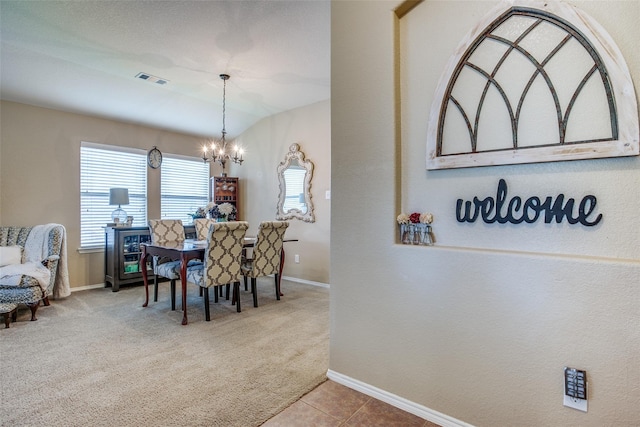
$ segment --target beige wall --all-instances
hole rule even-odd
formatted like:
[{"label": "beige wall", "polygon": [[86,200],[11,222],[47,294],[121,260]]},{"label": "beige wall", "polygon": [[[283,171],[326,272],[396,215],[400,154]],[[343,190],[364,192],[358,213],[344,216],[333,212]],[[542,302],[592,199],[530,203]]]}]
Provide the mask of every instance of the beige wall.
[{"label": "beige wall", "polygon": [[[202,142],[199,138],[136,125],[9,102],[1,102],[0,165],[0,225],[31,225],[52,222],[62,223],[66,228],[71,287],[79,287],[104,283],[104,252],[78,253],[80,239],[79,160],[80,142],[84,141],[138,148],[146,150],[155,145],[165,153],[199,156]],[[278,190],[275,172],[291,142],[300,142],[307,155],[316,165],[316,174],[313,181],[314,199],[318,221],[311,225],[294,220],[288,234],[299,238],[301,243],[290,243],[291,255],[299,252],[301,261],[297,266],[289,259],[284,275],[328,283],[329,200],[324,200],[324,190],[329,188],[329,101],[296,111],[292,111],[264,121],[248,131],[243,143],[248,150],[247,159],[242,167],[229,169],[229,176],[239,176],[243,185],[243,209],[252,225],[262,219],[274,219]],[[160,170],[148,169],[148,218],[160,217]],[[219,165],[212,168],[212,174],[219,174]]]},{"label": "beige wall", "polygon": [[[68,264],[72,288],[104,283],[104,252],[79,254],[80,238],[80,202],[79,198],[80,178],[79,154],[81,141],[138,148],[147,150],[156,145],[162,152],[196,156],[200,154],[201,139],[194,137],[141,126],[3,101],[0,110],[2,122],[0,160],[0,225],[31,225],[53,222],[63,224],[67,231]],[[148,169],[148,218],[160,217],[160,170]]]},{"label": "beige wall", "polygon": [[[639,205],[640,157],[426,172],[425,167],[426,124],[435,86],[449,55],[473,23],[495,6],[497,2],[426,1],[412,11],[431,38],[408,41],[411,54],[427,65],[419,75],[400,74],[402,84],[423,94],[402,99],[402,112],[397,108],[395,74],[406,71],[395,65],[394,34],[398,34],[393,11],[400,1],[332,1],[332,143],[331,312],[330,375],[394,396],[426,414],[450,416],[450,425],[462,422],[480,426],[573,425],[637,425],[640,416],[640,252]],[[589,229],[543,224],[517,225],[458,224],[455,219],[455,199],[494,192],[499,177],[513,184],[521,195],[554,195],[560,189],[575,197],[597,194],[599,211],[605,215],[602,226]],[[637,55],[639,2],[572,2],[600,22],[620,47],[637,85],[640,80],[640,60]],[[428,211],[435,213],[434,231],[439,244],[431,248],[396,245],[397,227],[394,219],[399,212]],[[562,406],[562,370],[565,365],[586,369],[590,380],[589,411],[585,413]]]},{"label": "beige wall", "polygon": [[[289,220],[290,224],[285,237],[298,238],[299,242],[286,243],[285,249],[287,256],[283,275],[320,283],[329,283],[330,201],[324,197],[331,188],[330,128],[330,101],[324,101],[271,116],[261,121],[242,134],[237,140],[240,145],[247,148],[246,161],[243,166],[230,169],[230,175],[237,172],[242,178],[242,206],[250,206],[249,210],[242,207],[244,218],[251,224],[248,233],[256,233],[258,222],[266,220],[275,220],[277,202],[279,193],[279,184],[276,171],[278,164],[282,162],[291,144],[298,143],[306,158],[314,162],[314,168],[311,191],[316,221],[310,224],[297,219]],[[300,264],[294,264],[294,254],[299,254]]]}]

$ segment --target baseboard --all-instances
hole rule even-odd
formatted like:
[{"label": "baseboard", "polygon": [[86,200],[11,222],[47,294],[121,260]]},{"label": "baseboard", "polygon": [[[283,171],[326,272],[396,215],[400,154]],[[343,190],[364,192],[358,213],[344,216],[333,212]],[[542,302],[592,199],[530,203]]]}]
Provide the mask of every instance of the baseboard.
[{"label": "baseboard", "polygon": [[296,277],[283,276],[282,279],[290,281],[295,282],[317,286],[325,288],[330,288],[330,284],[328,284],[320,282],[311,281],[303,279],[295,278]]},{"label": "baseboard", "polygon": [[98,283],[100,284],[89,285],[77,287],[73,287],[69,290],[72,292],[87,290],[91,289],[104,288],[106,284],[102,283]]},{"label": "baseboard", "polygon": [[327,370],[327,377],[333,381],[360,392],[424,419],[444,427],[473,427],[472,425],[456,419],[398,396],[357,380],[331,370]]},{"label": "baseboard", "polygon": [[[301,279],[293,277],[283,276],[282,279],[294,282],[302,283],[325,288],[330,288],[329,284]],[[89,285],[77,287],[72,287],[71,292],[81,291],[85,290],[101,288],[105,287],[105,283],[98,283],[100,284]]]}]

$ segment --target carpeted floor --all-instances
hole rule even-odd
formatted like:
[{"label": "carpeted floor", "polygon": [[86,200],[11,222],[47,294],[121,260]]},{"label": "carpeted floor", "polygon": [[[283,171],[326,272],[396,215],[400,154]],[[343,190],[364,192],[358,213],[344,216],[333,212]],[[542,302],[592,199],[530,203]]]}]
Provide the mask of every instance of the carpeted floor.
[{"label": "carpeted floor", "polygon": [[258,280],[259,308],[253,308],[251,293],[242,291],[243,312],[239,313],[223,298],[219,304],[211,303],[211,322],[205,322],[203,302],[195,285],[189,288],[188,313],[190,325],[182,326],[179,295],[177,311],[170,311],[168,282],[161,283],[159,301],[142,308],[144,292],[142,286],[126,287],[115,293],[108,289],[82,290],[38,310],[38,321],[30,323],[28,310],[21,308],[17,322],[0,331],[0,419],[2,425],[95,426],[258,426],[325,380],[328,367],[329,307],[329,289],[286,281],[282,283],[284,297],[276,302],[272,277]]}]

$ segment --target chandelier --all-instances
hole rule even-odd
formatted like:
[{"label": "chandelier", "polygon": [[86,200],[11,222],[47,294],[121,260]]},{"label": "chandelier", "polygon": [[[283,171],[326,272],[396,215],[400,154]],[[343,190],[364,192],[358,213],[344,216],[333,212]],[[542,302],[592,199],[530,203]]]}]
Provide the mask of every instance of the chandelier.
[{"label": "chandelier", "polygon": [[226,81],[231,77],[227,74],[220,74],[219,76],[223,81],[223,107],[221,141],[212,141],[208,147],[205,143],[203,150],[203,161],[208,162],[214,162],[220,164],[222,167],[222,175],[226,177],[226,172],[225,168],[228,161],[241,165],[243,161],[243,150],[235,144],[232,151],[227,148],[225,121],[226,111]]}]

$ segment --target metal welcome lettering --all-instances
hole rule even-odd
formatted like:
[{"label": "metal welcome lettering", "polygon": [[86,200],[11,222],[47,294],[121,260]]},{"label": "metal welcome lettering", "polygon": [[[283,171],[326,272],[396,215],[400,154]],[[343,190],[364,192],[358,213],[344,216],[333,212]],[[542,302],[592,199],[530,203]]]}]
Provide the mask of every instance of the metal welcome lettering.
[{"label": "metal welcome lettering", "polygon": [[475,196],[472,201],[457,200],[456,211],[456,218],[458,222],[475,222],[480,216],[485,223],[492,223],[497,222],[502,224],[507,223],[518,224],[523,222],[532,223],[536,221],[544,214],[544,223],[551,223],[554,219],[556,223],[561,223],[565,218],[570,225],[579,223],[585,226],[596,226],[602,219],[602,214],[598,214],[592,221],[588,218],[595,212],[597,200],[595,196],[589,194],[581,199],[577,214],[574,215],[575,199],[569,198],[565,201],[565,194],[560,194],[554,199],[550,196],[546,197],[544,203],[538,196],[532,196],[523,202],[521,197],[515,195],[507,202],[507,185],[504,179],[500,178],[495,199],[490,196],[482,200]]}]

